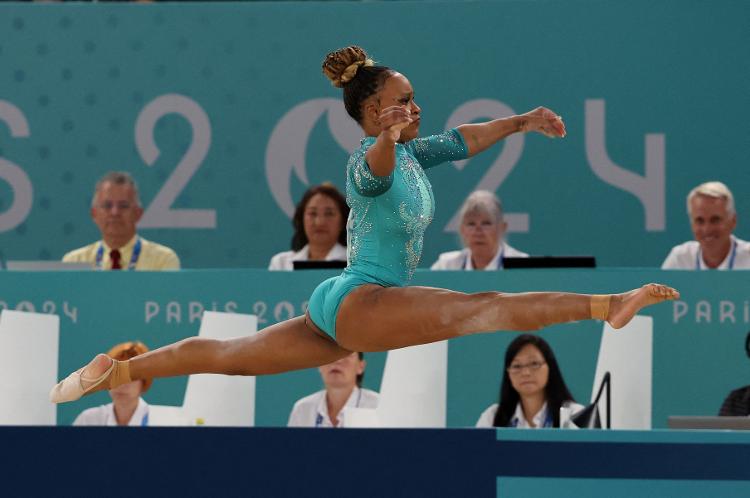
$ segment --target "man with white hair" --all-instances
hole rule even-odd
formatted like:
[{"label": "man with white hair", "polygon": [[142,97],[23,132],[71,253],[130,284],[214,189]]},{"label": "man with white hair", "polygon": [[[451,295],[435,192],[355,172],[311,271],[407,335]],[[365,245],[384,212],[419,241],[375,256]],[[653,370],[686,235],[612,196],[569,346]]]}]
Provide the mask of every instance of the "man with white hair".
[{"label": "man with white hair", "polygon": [[671,251],[662,265],[662,269],[704,270],[709,269],[729,270],[750,269],[750,243],[736,238],[733,234],[737,222],[733,195],[726,185],[717,181],[703,183],[691,190],[687,198],[687,207],[691,226],[695,239],[676,246]]}]

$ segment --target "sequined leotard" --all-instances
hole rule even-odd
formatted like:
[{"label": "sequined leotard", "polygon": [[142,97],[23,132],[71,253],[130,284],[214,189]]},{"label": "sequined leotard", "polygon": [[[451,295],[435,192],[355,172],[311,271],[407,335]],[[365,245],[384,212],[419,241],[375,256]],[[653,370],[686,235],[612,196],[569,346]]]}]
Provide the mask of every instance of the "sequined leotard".
[{"label": "sequined leotard", "polygon": [[444,133],[396,145],[396,166],[390,176],[378,177],[371,172],[365,160],[365,153],[375,142],[374,136],[363,139],[360,147],[351,156],[347,165],[346,198],[351,209],[347,225],[348,247],[348,265],[341,275],[324,281],[314,290],[308,305],[309,316],[319,328],[335,339],[335,321],[340,304],[347,294],[363,284],[371,283],[386,287],[408,285],[421,257],[424,232],[434,215],[434,199],[431,186],[423,170],[447,161],[466,159],[468,150],[462,136],[455,128]]}]

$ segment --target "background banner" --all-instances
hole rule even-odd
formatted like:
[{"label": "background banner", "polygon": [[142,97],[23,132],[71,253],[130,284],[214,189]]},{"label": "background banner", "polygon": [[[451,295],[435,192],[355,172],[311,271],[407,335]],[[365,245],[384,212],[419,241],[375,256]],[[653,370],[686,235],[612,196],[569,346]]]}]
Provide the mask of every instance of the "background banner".
[{"label": "background banner", "polygon": [[427,233],[422,266],[429,266],[440,252],[456,248],[456,214],[465,196],[477,187],[497,192],[505,202],[513,246],[533,254],[594,254],[603,266],[658,266],[673,245],[691,238],[685,212],[685,195],[698,183],[712,179],[724,180],[737,194],[738,236],[749,237],[742,214],[748,211],[750,149],[745,118],[750,108],[747,86],[750,9],[745,1],[541,1],[411,2],[252,2],[154,5],[0,4],[0,251],[5,259],[54,259],[99,237],[88,214],[94,182],[109,169],[129,170],[139,183],[146,212],[140,227],[144,237],[175,247],[185,267],[266,267],[273,253],[289,249],[291,212],[306,186],[328,180],[343,188],[347,153],[358,145],[361,130],[344,112],[340,94],[320,72],[325,53],[353,42],[367,48],[375,59],[407,74],[423,109],[422,134],[434,133],[465,122],[520,113],[545,104],[565,118],[569,136],[563,140],[516,135],[477,158],[430,170],[437,202],[436,218]]}]

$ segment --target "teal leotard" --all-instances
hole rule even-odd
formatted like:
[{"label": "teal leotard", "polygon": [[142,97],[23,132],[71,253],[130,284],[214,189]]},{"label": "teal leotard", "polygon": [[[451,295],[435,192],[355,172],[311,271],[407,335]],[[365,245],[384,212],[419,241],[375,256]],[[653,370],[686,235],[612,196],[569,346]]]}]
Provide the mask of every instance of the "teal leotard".
[{"label": "teal leotard", "polygon": [[361,285],[370,283],[386,287],[408,285],[421,257],[424,232],[434,215],[434,199],[431,186],[423,170],[447,161],[466,159],[468,150],[459,130],[453,129],[444,133],[396,145],[396,165],[390,176],[378,177],[372,173],[365,159],[365,152],[376,142],[374,137],[363,138],[360,148],[351,155],[347,165],[346,192],[347,202],[351,209],[347,224],[348,254],[348,265],[341,275],[322,282],[314,291],[308,303],[308,311],[314,324],[335,339],[335,322],[339,306],[347,294]]}]

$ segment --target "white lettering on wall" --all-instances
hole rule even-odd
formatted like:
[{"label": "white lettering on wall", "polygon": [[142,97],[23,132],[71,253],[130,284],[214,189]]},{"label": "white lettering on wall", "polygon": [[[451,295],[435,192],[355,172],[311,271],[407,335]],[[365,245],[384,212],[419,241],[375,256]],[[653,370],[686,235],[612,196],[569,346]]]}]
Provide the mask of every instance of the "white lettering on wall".
[{"label": "white lettering on wall", "polygon": [[188,97],[177,94],[168,94],[158,97],[145,106],[137,118],[135,126],[135,139],[137,150],[147,166],[153,166],[160,154],[154,138],[155,123],[163,117],[170,114],[178,114],[187,120],[192,130],[192,140],[188,149],[170,176],[145,211],[139,224],[140,228],[173,228],[212,229],[216,228],[216,211],[212,209],[180,209],[172,208],[173,204],[202,164],[210,148],[212,135],[210,121],[207,114],[200,105]]},{"label": "white lettering on wall", "polygon": [[[31,210],[33,203],[33,186],[27,174],[21,167],[7,159],[0,157],[0,179],[7,182],[13,192],[13,201],[8,210],[0,214],[0,232],[5,232],[13,229],[25,221]],[[7,101],[0,100],[0,121],[6,123],[13,138],[28,138],[30,134],[29,124],[23,112],[13,104]]]},{"label": "white lettering on wall", "polygon": [[589,164],[594,173],[606,183],[630,193],[639,199],[645,211],[645,227],[647,231],[663,231],[665,226],[665,134],[647,134],[645,138],[645,175],[641,176],[616,164],[608,155],[606,145],[605,118],[605,101],[601,99],[586,99],[585,104],[585,148]]},{"label": "white lettering on wall", "polygon": [[[524,135],[519,132],[508,137],[504,140],[501,152],[479,181],[473,190],[487,190],[491,192],[496,192],[519,161],[524,147]],[[448,119],[445,128],[447,130],[480,119],[496,119],[514,115],[515,111],[505,103],[490,99],[475,99],[467,102],[458,107]],[[504,217],[508,225],[508,232],[529,232],[529,226],[530,222],[528,213],[505,213]],[[461,222],[459,208],[443,229],[447,232],[457,232]],[[460,171],[465,168],[470,159],[453,162],[456,168]]]},{"label": "white lettering on wall", "polygon": [[279,121],[272,132],[267,146],[265,159],[266,177],[272,194],[277,204],[288,217],[292,217],[295,207],[291,194],[292,175],[294,172],[303,184],[309,185],[306,167],[306,155],[308,142],[312,129],[324,113],[328,113],[328,126],[334,139],[346,152],[351,152],[358,148],[363,133],[347,114],[341,99],[320,98],[306,101],[292,108]]}]

